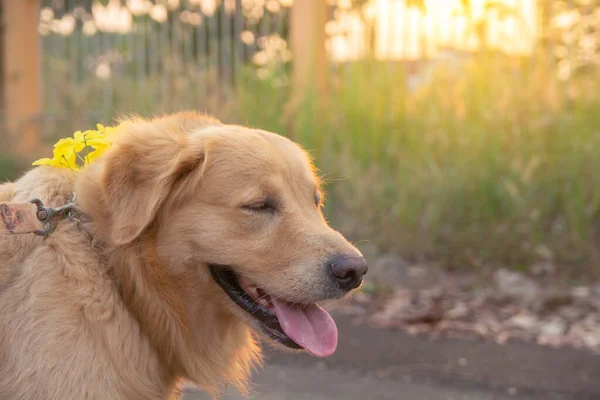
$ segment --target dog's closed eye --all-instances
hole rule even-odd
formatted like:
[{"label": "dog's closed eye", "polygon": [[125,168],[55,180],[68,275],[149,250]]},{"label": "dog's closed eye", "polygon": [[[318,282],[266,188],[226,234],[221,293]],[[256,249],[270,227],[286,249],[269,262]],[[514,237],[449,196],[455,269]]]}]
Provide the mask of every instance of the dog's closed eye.
[{"label": "dog's closed eye", "polygon": [[243,210],[254,213],[258,212],[265,213],[267,212],[272,213],[276,211],[276,209],[274,201],[266,199],[268,200],[261,200],[246,204],[241,207]]}]

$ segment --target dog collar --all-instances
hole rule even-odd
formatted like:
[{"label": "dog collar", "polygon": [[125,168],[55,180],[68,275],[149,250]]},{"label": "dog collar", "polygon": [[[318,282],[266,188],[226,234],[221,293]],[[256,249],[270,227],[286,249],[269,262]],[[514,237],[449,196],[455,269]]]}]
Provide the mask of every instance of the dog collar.
[{"label": "dog collar", "polygon": [[0,211],[2,218],[2,224],[0,224],[0,235],[35,234],[33,235],[48,237],[56,228],[59,221],[71,217],[71,213],[75,207],[75,194],[73,194],[71,200],[62,206],[55,208],[45,207],[42,201],[38,199],[34,199],[28,202],[20,203],[14,203],[6,202],[0,203]]}]

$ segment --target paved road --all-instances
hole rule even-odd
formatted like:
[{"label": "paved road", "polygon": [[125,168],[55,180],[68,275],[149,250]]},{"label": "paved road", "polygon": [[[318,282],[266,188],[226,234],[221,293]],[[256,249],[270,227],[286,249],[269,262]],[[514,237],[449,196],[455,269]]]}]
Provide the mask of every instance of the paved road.
[{"label": "paved road", "polygon": [[[389,400],[406,399],[441,400],[514,400],[514,397],[502,396],[480,391],[464,391],[399,381],[360,376],[354,371],[347,372],[334,370],[324,370],[287,366],[269,366],[256,380],[253,392],[246,400],[280,400],[284,399],[303,400],[358,399],[362,400],[373,399]],[[208,400],[209,397],[201,393],[189,393],[183,399],[188,400]],[[237,394],[227,394],[222,400],[241,400],[245,398]]]},{"label": "paved road", "polygon": [[[336,316],[340,332],[340,342],[337,353],[328,359],[320,360],[304,354],[290,354],[268,350],[266,368],[255,375],[253,393],[245,399],[280,400],[327,400],[332,399],[365,400],[369,399],[394,400],[595,400],[600,399],[600,357],[585,352],[565,349],[557,350],[519,343],[502,346],[487,342],[450,339],[431,340],[423,337],[414,337],[398,332],[371,329],[365,326],[353,326],[348,318]],[[200,391],[189,390],[183,400],[204,400],[209,398]],[[222,400],[240,400],[244,398],[232,392],[224,395]]]}]

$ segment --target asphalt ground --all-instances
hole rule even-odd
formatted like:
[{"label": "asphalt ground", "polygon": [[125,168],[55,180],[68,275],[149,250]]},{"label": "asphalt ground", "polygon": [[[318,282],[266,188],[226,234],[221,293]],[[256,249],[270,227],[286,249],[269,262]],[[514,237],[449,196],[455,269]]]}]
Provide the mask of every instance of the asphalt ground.
[{"label": "asphalt ground", "polygon": [[[252,392],[249,397],[243,397],[231,390],[223,393],[222,400],[253,399],[276,400],[374,399],[425,400],[489,400],[521,399],[548,400],[600,400],[600,356],[574,349],[554,349],[523,343],[511,343],[500,345],[490,342],[443,338],[433,340],[423,336],[412,336],[398,331],[375,329],[365,325],[355,326],[347,316],[334,315],[339,327],[339,345],[335,355],[325,359],[318,359],[306,354],[291,354],[265,346],[266,367],[254,375]],[[183,400],[203,400],[210,398],[199,389],[189,388],[184,395]]]}]

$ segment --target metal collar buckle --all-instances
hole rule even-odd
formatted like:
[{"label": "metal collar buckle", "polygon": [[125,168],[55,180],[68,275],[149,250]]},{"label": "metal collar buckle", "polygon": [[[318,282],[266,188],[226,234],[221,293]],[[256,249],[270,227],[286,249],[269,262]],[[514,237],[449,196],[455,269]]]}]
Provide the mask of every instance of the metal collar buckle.
[{"label": "metal collar buckle", "polygon": [[37,210],[36,215],[38,220],[45,225],[43,229],[32,232],[36,235],[41,236],[47,236],[55,230],[59,221],[67,218],[71,216],[71,212],[75,206],[75,195],[73,195],[72,201],[57,208],[45,207],[42,201],[38,199],[33,199],[29,201],[37,206]]}]

